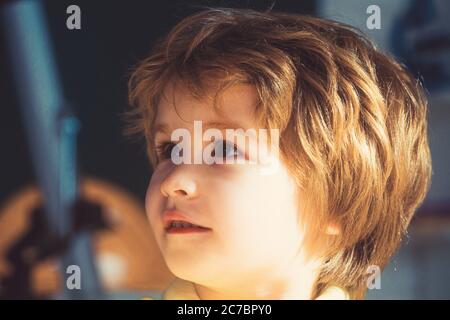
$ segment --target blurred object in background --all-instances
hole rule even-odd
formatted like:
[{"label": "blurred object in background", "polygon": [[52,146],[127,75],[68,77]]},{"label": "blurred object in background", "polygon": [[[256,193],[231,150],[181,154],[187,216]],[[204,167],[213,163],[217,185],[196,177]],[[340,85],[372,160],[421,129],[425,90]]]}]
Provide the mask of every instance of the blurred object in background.
[{"label": "blurred object in background", "polygon": [[[91,215],[101,220],[101,206],[89,204],[80,197],[78,182],[80,177],[77,158],[77,139],[79,128],[79,122],[66,100],[57,66],[56,60],[44,9],[41,1],[14,0],[1,5],[0,10],[2,25],[5,32],[6,45],[12,77],[18,97],[34,170],[42,197],[41,205],[33,209],[29,231],[12,247],[6,256],[14,267],[14,272],[2,282],[2,291],[6,297],[21,298],[31,298],[30,283],[32,266],[48,257],[54,256],[60,259],[59,271],[63,274],[69,266],[83,271],[84,285],[76,284],[78,291],[63,285],[60,294],[60,298],[76,298],[80,299],[99,298],[103,296],[103,289],[100,284],[91,241],[91,233],[96,228],[75,228],[79,213],[86,213],[89,217],[81,220],[94,224],[94,221],[90,222]],[[101,229],[102,221],[96,221]]]},{"label": "blurred object in background", "polygon": [[366,299],[449,299],[450,277],[450,215],[436,215],[429,214],[419,216],[413,221],[409,231],[409,235],[404,241],[399,251],[391,260],[381,275],[380,290],[376,289],[368,290]]},{"label": "blurred object in background", "polygon": [[449,0],[434,0],[426,1],[414,0],[409,2],[408,6],[396,20],[391,35],[391,44],[393,53],[409,66],[413,73],[420,74],[430,92],[445,90],[450,90],[450,4]]},{"label": "blurred object in background", "polygon": [[[159,295],[174,277],[165,264],[154,238],[143,209],[139,202],[131,195],[122,189],[105,182],[95,179],[85,179],[81,186],[81,194],[84,199],[97,204],[102,208],[102,215],[109,224],[109,228],[100,228],[92,233],[95,260],[100,277],[101,283],[109,298],[122,297],[128,297],[132,294]],[[31,257],[38,241],[21,247],[19,252],[12,253],[11,249],[17,249],[17,243],[30,233],[31,223],[39,221],[31,216],[39,212],[35,208],[41,205],[42,198],[36,187],[30,186],[19,192],[6,203],[0,210],[0,297],[7,298],[33,298],[37,299],[54,298],[66,283],[66,279],[62,279],[58,267],[60,262],[58,258],[53,256],[45,257],[41,260],[36,259],[35,263],[30,263],[28,272],[20,265],[20,275],[15,275],[14,265],[7,257],[23,255],[25,263]],[[18,289],[9,296],[3,293],[5,281],[11,278],[25,283],[16,283]],[[20,291],[18,286],[29,287],[29,292]],[[39,222],[36,227],[46,230]]]},{"label": "blurred object in background", "polygon": [[[394,1],[386,0],[373,1],[369,0],[342,0],[338,1],[328,0],[317,0],[318,14],[323,17],[335,20],[355,26],[370,37],[382,51],[392,54],[402,62],[406,64],[413,74],[421,75],[428,90],[433,93],[437,90],[450,90],[450,18],[450,2],[446,0],[432,0],[428,1],[414,0],[398,0]],[[377,5],[380,9],[380,29],[368,29],[367,20],[370,15],[367,11],[368,6]]]}]

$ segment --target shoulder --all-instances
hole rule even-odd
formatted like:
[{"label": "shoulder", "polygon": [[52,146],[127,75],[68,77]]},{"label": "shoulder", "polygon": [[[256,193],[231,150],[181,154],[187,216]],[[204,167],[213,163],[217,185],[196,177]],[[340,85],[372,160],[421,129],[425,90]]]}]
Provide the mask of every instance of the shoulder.
[{"label": "shoulder", "polygon": [[179,278],[175,278],[164,291],[163,293],[157,296],[153,295],[152,296],[148,295],[141,298],[141,300],[200,300],[193,283],[189,281]]},{"label": "shoulder", "polygon": [[176,278],[172,282],[164,292],[162,296],[162,300],[201,300],[197,293],[194,284],[191,282],[180,278]]},{"label": "shoulder", "polygon": [[318,300],[350,300],[350,296],[347,291],[337,286],[331,286],[327,288],[315,299]]}]

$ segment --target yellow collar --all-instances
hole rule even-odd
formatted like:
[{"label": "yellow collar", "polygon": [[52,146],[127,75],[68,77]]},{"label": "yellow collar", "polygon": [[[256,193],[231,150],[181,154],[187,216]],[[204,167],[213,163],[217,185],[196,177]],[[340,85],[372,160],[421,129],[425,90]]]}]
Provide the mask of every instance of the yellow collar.
[{"label": "yellow collar", "polygon": [[[200,300],[200,297],[198,295],[192,282],[180,278],[176,278],[169,286],[164,292],[162,296],[162,300]],[[339,287],[335,286],[330,286],[315,300],[348,300],[349,296],[346,291]]]}]

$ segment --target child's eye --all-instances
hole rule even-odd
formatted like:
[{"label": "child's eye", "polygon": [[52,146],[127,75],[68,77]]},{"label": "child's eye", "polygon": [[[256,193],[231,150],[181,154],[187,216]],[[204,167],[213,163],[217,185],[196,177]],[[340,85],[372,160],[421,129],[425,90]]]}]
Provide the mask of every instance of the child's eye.
[{"label": "child's eye", "polygon": [[214,157],[230,158],[230,157],[234,158],[243,156],[242,152],[239,149],[235,144],[228,141],[223,140],[219,140],[215,143],[215,147],[212,152],[211,156]]},{"label": "child's eye", "polygon": [[162,160],[170,159],[171,158],[172,150],[177,145],[171,142],[164,142],[157,145],[156,148],[158,158]]}]

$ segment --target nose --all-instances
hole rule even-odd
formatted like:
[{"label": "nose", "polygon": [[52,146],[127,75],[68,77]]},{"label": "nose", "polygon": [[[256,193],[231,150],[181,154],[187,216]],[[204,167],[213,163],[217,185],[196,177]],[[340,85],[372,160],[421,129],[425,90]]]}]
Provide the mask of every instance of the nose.
[{"label": "nose", "polygon": [[182,198],[189,199],[194,198],[197,194],[198,190],[198,186],[194,174],[190,168],[192,165],[181,164],[181,165],[174,166],[161,183],[160,190],[163,195],[167,197],[176,198]]}]

